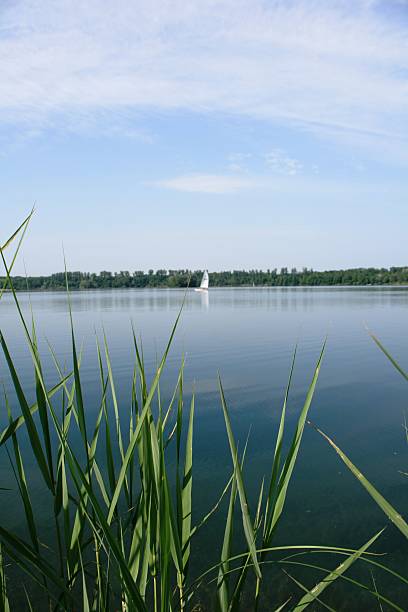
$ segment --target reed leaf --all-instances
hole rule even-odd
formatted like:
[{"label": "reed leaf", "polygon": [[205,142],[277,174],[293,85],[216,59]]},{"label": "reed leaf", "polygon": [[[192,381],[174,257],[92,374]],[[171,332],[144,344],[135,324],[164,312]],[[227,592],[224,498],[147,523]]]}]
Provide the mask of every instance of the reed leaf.
[{"label": "reed leaf", "polygon": [[322,594],[324,590],[347,571],[351,565],[361,557],[361,556],[379,537],[383,533],[384,529],[376,534],[357,551],[351,555],[331,572],[305,595],[303,596],[294,609],[298,612],[302,612]]},{"label": "reed leaf", "polygon": [[134,432],[127,448],[116,483],[116,486],[112,498],[107,520],[108,524],[111,523],[113,516],[124,482],[129,463],[132,460],[135,448],[144,420],[146,418],[165,364],[181,314],[181,309],[172,328],[170,337],[155,376],[142,410]]},{"label": "reed leaf", "polygon": [[4,560],[2,547],[0,542],[0,612],[10,612],[10,608],[8,596],[7,592],[7,588],[6,575],[4,569]]},{"label": "reed leaf", "polygon": [[[24,414],[18,417],[11,422],[0,434],[0,446],[6,442],[12,435],[15,432],[23,425],[25,424],[25,418]],[[63,388],[64,384],[72,377],[72,372],[66,376],[58,383],[49,389],[47,392],[48,397],[51,398],[59,391]],[[32,417],[38,409],[38,403],[36,402],[29,406],[29,412]]]},{"label": "reed leaf", "polygon": [[283,511],[285,501],[288,487],[296,461],[299,450],[308,413],[314,394],[321,367],[323,357],[326,345],[325,341],[318,359],[310,386],[307,393],[306,399],[299,417],[295,433],[281,474],[278,483],[278,490],[276,498],[270,513],[270,518],[267,524],[266,531],[266,543],[269,543],[273,532]]},{"label": "reed leaf", "polygon": [[17,373],[12,360],[4,337],[0,330],[0,343],[9,369],[16,394],[22,412],[24,417],[32,449],[45,482],[48,488],[53,492],[53,481],[46,458],[45,457],[37,430],[27,401]]},{"label": "reed leaf", "polygon": [[343,462],[366,490],[391,521],[400,531],[408,539],[408,525],[401,515],[394,508],[378,491],[351,461],[345,454],[334,442],[330,437],[321,430],[314,426],[316,430],[330,445],[336,452]]},{"label": "reed leaf", "polygon": [[368,333],[375,343],[380,349],[387,358],[398,372],[402,375],[404,379],[408,381],[408,375],[399,364],[388,351],[376,336],[367,328]]},{"label": "reed leaf", "polygon": [[219,384],[222,406],[230,448],[231,454],[236,475],[237,488],[239,497],[242,515],[242,519],[245,536],[253,563],[255,574],[261,579],[261,571],[258,562],[256,549],[254,528],[250,517],[248,503],[240,466],[237,455],[237,450],[233,434],[223,389],[220,377],[219,378]]},{"label": "reed leaf", "polygon": [[[21,235],[19,240],[13,257],[9,267],[10,273],[13,268],[19,252],[21,247],[29,224],[32,217],[34,213],[34,206],[31,211],[31,212],[23,222],[17,229],[1,247],[0,245],[0,251],[4,260],[3,252],[8,248],[21,232]],[[0,291],[0,300],[6,290],[9,283],[9,279],[7,277]]]}]

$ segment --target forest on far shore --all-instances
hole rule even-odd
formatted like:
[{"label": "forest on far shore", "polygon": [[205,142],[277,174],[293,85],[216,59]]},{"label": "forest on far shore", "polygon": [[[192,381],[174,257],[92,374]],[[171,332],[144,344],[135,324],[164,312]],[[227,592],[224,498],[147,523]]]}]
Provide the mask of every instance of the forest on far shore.
[{"label": "forest on far shore", "polygon": [[[318,271],[305,268],[301,270],[287,268],[262,270],[239,270],[215,272],[209,272],[211,287],[270,286],[300,286],[367,285],[389,285],[408,284],[408,267],[392,267],[388,268],[360,268],[340,270]],[[152,288],[156,287],[171,288],[195,287],[199,286],[203,272],[199,270],[194,271],[186,270],[161,270],[137,271],[132,272],[126,271],[115,272],[103,271],[99,273],[79,272],[80,271],[54,273],[48,276],[13,276],[12,280],[15,290],[41,290],[62,289],[66,288],[66,276],[70,289],[127,288]],[[0,277],[2,284],[6,281],[6,277]]]}]

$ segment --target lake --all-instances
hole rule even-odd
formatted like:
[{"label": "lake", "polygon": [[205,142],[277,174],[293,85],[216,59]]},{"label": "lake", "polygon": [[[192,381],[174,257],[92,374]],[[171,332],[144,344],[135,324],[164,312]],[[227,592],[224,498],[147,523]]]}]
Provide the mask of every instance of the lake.
[{"label": "lake", "polygon": [[[272,459],[277,426],[294,348],[299,345],[289,404],[289,429],[293,426],[302,406],[323,342],[327,336],[327,348],[309,416],[313,422],[329,434],[391,503],[403,514],[408,502],[408,482],[401,472],[408,470],[408,448],[403,427],[404,414],[408,408],[408,385],[370,338],[366,327],[376,334],[399,363],[408,369],[408,290],[404,288],[265,288],[213,289],[207,295],[188,291],[162,383],[163,398],[169,397],[184,353],[186,361],[185,378],[187,395],[195,388],[197,409],[194,446],[195,517],[200,518],[216,500],[232,471],[217,383],[218,372],[222,380],[236,437],[241,449],[249,435],[245,475],[253,500]],[[88,417],[91,423],[98,407],[99,387],[95,340],[106,331],[120,403],[129,403],[134,354],[131,324],[142,341],[146,365],[151,375],[159,360],[184,297],[183,290],[128,290],[78,291],[71,296],[77,343],[83,347],[82,372]],[[276,541],[282,543],[342,545],[357,548],[388,523],[386,518],[318,432],[307,426]],[[41,350],[47,354],[49,341],[62,363],[70,364],[70,336],[66,294],[62,292],[18,294],[24,312],[29,316],[31,299]],[[34,385],[31,361],[11,295],[5,295],[0,302],[0,325],[30,398],[34,395]],[[1,492],[0,522],[19,531],[21,518],[15,509],[19,501],[4,448],[0,453],[0,487],[11,487],[12,492]],[[389,554],[381,560],[406,572],[408,545],[390,523],[376,548]],[[219,519],[215,518],[208,533],[201,535],[195,564],[205,559],[217,561]],[[353,604],[344,602],[344,592],[338,586],[328,600],[338,609],[378,609],[378,603],[351,590]],[[401,605],[400,587],[376,575],[379,585]],[[30,484],[40,508],[42,484],[34,472],[30,476]],[[52,385],[58,379],[50,356],[46,360],[46,376]],[[11,384],[4,363],[0,358],[0,376],[12,398]],[[368,585],[371,577],[366,568],[361,575]],[[8,422],[3,408],[0,414],[2,427]]]}]

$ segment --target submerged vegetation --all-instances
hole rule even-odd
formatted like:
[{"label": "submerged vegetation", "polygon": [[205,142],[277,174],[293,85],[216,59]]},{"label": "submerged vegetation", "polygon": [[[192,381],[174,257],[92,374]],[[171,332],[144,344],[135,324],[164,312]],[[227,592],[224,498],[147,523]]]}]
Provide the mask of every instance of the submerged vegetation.
[{"label": "submerged vegetation", "polygon": [[[379,593],[374,580],[362,581],[347,572],[357,562],[397,578],[408,591],[408,579],[385,566],[384,558],[373,554],[371,546],[380,542],[381,531],[352,549],[302,543],[287,546],[275,543],[280,521],[285,511],[287,492],[298,457],[324,353],[323,346],[290,442],[283,444],[287,436],[287,404],[296,357],[295,351],[279,422],[271,452],[269,478],[261,479],[256,500],[250,499],[245,480],[246,445],[237,447],[227,401],[219,379],[220,402],[231,458],[231,474],[216,504],[197,520],[193,508],[195,405],[194,393],[187,399],[184,387],[184,362],[180,366],[171,397],[165,402],[160,391],[160,382],[182,309],[179,314],[152,380],[148,380],[142,352],[132,329],[135,357],[129,405],[122,405],[118,400],[109,349],[105,338],[96,344],[100,383],[99,402],[93,423],[81,377],[81,355],[78,351],[71,311],[71,365],[66,369],[51,349],[57,377],[51,386],[46,382],[33,319],[28,321],[21,310],[10,273],[29,221],[29,217],[0,251],[6,274],[5,284],[12,293],[30,354],[35,382],[35,401],[31,403],[13,360],[8,341],[0,331],[1,349],[13,388],[13,398],[4,395],[3,408],[10,422],[0,434],[0,448],[7,453],[17,486],[26,527],[22,534],[0,524],[0,610],[31,609],[76,610],[171,611],[215,609],[225,612],[244,610],[279,610],[332,609],[324,601],[326,589],[340,579],[365,591],[379,609],[403,610],[388,594]],[[222,529],[218,533],[218,562],[209,567],[191,567],[198,533],[211,528],[215,515],[222,516]],[[404,537],[408,537],[408,525],[326,434],[320,432]],[[36,511],[27,468],[35,470],[42,484],[47,526]],[[5,249],[19,241],[10,264],[5,260]],[[302,578],[301,569],[313,570],[312,587]],[[289,587],[283,598],[277,584],[283,579]],[[377,340],[382,350],[408,381],[407,376]],[[275,566],[274,582],[269,584],[268,566]],[[16,574],[25,590],[12,588]],[[325,559],[325,566],[313,560],[320,556]],[[23,594],[26,603],[15,603]],[[5,500],[8,491],[0,491]]]},{"label": "submerged vegetation", "polygon": [[[283,268],[279,271],[275,269],[265,271],[257,270],[244,271],[242,270],[211,272],[211,287],[229,287],[256,286],[260,287],[313,286],[348,286],[389,285],[408,284],[408,267],[392,267],[388,269],[364,268],[324,271],[316,271],[305,268],[301,270]],[[49,276],[26,277],[18,276],[12,278],[14,290],[49,290],[54,289],[65,290],[67,277],[71,289],[129,288],[172,288],[199,287],[203,271],[177,270],[160,270],[139,271],[131,272],[127,271],[115,272],[102,271],[98,274],[78,271],[56,273]],[[0,277],[0,281],[6,282],[6,277]]]}]

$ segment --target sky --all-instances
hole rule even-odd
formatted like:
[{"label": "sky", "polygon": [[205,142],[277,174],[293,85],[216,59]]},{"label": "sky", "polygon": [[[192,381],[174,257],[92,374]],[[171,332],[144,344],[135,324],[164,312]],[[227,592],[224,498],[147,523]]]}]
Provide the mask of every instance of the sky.
[{"label": "sky", "polygon": [[14,272],[35,275],[62,271],[64,250],[69,269],[81,271],[171,269],[185,268],[214,270],[292,267],[322,269],[377,266],[408,265],[408,0],[115,0],[2,0],[0,7],[0,244],[4,242],[36,203],[36,211]]}]

